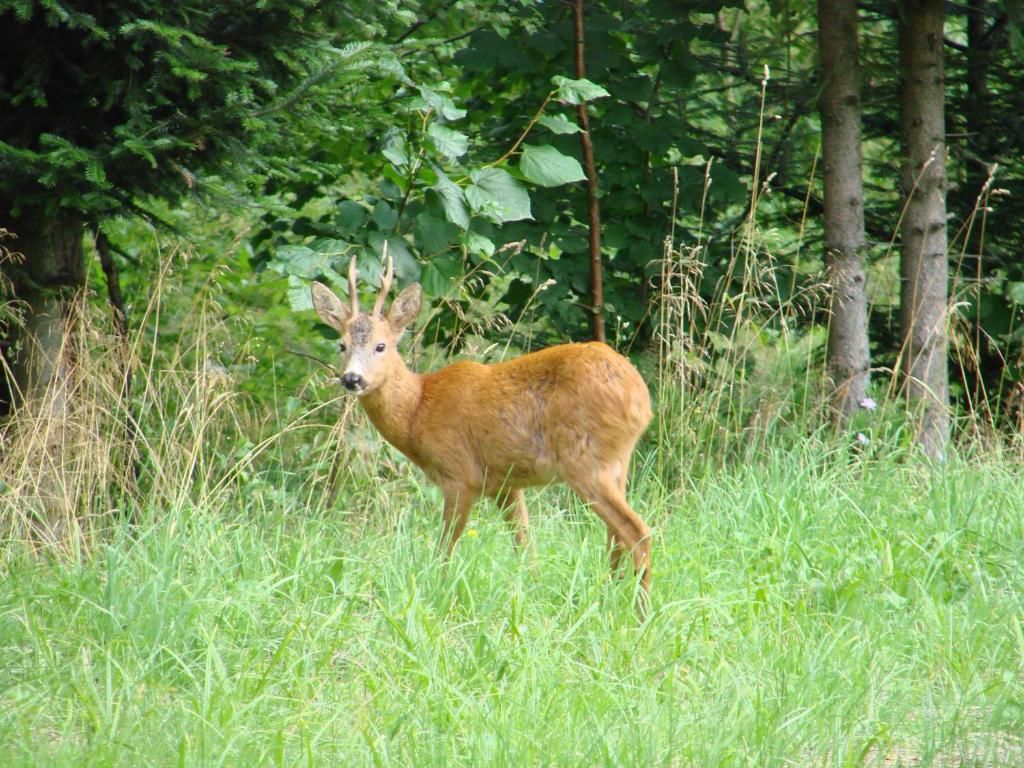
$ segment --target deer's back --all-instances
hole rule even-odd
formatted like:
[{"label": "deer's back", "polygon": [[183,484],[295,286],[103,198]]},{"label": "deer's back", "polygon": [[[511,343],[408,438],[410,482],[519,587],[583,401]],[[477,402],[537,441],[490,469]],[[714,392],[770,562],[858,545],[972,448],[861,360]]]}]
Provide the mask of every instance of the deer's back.
[{"label": "deer's back", "polygon": [[494,490],[504,484],[516,486],[545,483],[564,475],[568,464],[579,461],[607,461],[627,457],[651,418],[650,398],[645,382],[630,362],[602,343],[564,344],[490,366],[464,361],[423,377],[423,395],[413,426],[413,459],[438,480],[470,474],[481,487]]}]

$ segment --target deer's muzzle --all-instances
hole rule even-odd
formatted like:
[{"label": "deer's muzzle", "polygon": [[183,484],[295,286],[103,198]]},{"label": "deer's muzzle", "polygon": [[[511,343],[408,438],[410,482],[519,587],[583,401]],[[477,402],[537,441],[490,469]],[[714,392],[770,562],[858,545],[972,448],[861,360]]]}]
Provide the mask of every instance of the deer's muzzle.
[{"label": "deer's muzzle", "polygon": [[356,373],[348,372],[343,375],[340,380],[344,388],[350,392],[361,394],[366,388],[366,381],[362,376]]}]

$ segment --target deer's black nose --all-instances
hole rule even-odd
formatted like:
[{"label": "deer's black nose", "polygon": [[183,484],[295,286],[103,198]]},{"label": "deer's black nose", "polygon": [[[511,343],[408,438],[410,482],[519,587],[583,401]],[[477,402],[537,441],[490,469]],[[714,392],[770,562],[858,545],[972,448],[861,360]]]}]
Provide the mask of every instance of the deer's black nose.
[{"label": "deer's black nose", "polygon": [[341,383],[348,391],[355,392],[362,391],[365,387],[365,381],[361,375],[349,372],[344,374],[341,378]]}]

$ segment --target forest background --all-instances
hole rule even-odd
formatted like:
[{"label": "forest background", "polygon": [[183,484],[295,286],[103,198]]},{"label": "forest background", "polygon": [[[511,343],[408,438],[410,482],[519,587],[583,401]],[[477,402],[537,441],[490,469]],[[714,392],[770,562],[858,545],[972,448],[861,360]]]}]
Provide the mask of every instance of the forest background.
[{"label": "forest background", "polygon": [[[839,34],[818,26],[816,9],[801,3],[594,4],[472,4],[262,7],[249,15],[226,3],[207,15],[185,8],[140,16],[129,3],[97,15],[71,6],[14,2],[5,13],[25,32],[10,39],[22,68],[6,75],[2,191],[9,217],[6,250],[29,257],[7,260],[4,409],[50,384],[49,367],[30,377],[32,346],[19,337],[60,338],[62,330],[32,324],[65,322],[67,311],[44,312],[45,302],[86,285],[105,290],[123,321],[150,300],[153,277],[161,267],[140,227],[176,236],[197,251],[188,268],[196,275],[223,266],[224,312],[251,319],[251,353],[266,366],[298,336],[282,310],[309,310],[307,283],[316,277],[339,286],[351,255],[372,283],[386,240],[402,281],[419,280],[437,309],[426,323],[424,338],[454,353],[490,338],[517,349],[569,339],[606,338],[621,348],[670,352],[698,380],[742,332],[742,369],[794,342],[805,344],[807,373],[826,372],[823,360],[855,356],[812,385],[829,395],[852,387],[856,396],[835,402],[841,418],[855,413],[874,371],[873,396],[929,387],[943,414],[970,415],[963,429],[1015,427],[1022,331],[1015,318],[1024,283],[1016,258],[1017,88],[1017,9],[1014,3],[967,3],[948,12],[934,3],[875,4],[823,3],[822,16]],[[919,377],[905,313],[920,310],[907,296],[919,234],[942,227],[948,244],[937,336],[949,358],[936,381]],[[656,322],[665,297],[685,282],[704,307],[748,294],[750,278],[757,284],[760,323],[717,307],[690,318],[687,333],[667,340]],[[928,79],[940,86],[929,95],[943,127],[918,158],[906,131],[921,120],[907,104],[911,86]],[[912,62],[904,30],[924,29],[932,14],[944,39],[935,61]],[[849,303],[862,304],[862,326],[824,343]],[[844,254],[855,250],[859,292],[848,301],[833,300],[845,287]],[[944,197],[938,223],[912,221],[915,199]],[[849,182],[862,177],[863,189],[835,189],[831,225],[827,185],[833,168]],[[829,126],[859,128],[829,157]],[[828,227],[859,226],[849,243],[829,240]],[[938,196],[921,193],[936,168]],[[696,333],[712,342],[712,348],[690,349]],[[852,206],[856,215],[845,225],[836,210]],[[305,376],[298,359],[283,375]],[[263,37],[276,24],[288,38]],[[88,232],[86,258],[76,235]],[[94,66],[72,65],[75,54]]]}]

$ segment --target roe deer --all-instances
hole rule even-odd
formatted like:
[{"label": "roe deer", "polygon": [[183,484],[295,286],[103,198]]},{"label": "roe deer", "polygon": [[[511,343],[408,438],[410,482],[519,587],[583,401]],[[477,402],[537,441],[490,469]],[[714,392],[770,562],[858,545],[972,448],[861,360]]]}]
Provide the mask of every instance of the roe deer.
[{"label": "roe deer", "polygon": [[389,257],[372,313],[359,312],[355,258],[348,269],[349,300],[347,304],[321,283],[312,284],[312,303],[320,318],[340,334],[340,383],[357,397],[379,434],[418,466],[440,487],[444,498],[442,545],[446,543],[449,555],[463,531],[472,505],[483,495],[495,498],[521,546],[527,543],[528,514],[522,487],[564,481],[605,521],[613,571],[628,552],[645,594],[649,589],[650,529],[624,497],[633,448],[652,417],[649,393],[643,378],[628,360],[602,343],[569,343],[494,364],[460,361],[434,373],[418,374],[407,369],[396,343],[421,308],[421,285],[411,284],[397,296],[386,315],[381,313],[394,276]]}]

